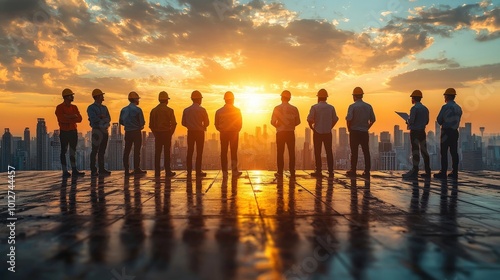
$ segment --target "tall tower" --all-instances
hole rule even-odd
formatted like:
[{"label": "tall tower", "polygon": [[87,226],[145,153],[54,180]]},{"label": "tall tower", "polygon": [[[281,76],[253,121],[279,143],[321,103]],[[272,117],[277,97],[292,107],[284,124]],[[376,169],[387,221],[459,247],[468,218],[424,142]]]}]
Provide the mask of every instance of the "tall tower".
[{"label": "tall tower", "polygon": [[123,139],[120,125],[117,123],[113,123],[111,128],[111,132],[108,149],[108,164],[110,170],[121,170],[123,165],[122,160],[123,162]]},{"label": "tall tower", "polygon": [[399,125],[395,125],[394,128],[394,145],[395,147],[399,147],[403,146],[403,140],[402,142],[403,135],[403,131],[401,130]]},{"label": "tall tower", "polygon": [[13,164],[12,160],[13,156],[12,149],[12,135],[9,128],[5,128],[4,133],[2,137],[2,141],[1,146],[2,146],[1,161],[0,171],[4,172],[8,170],[8,166]]},{"label": "tall tower", "polygon": [[31,156],[30,149],[30,131],[29,127],[26,127],[24,131],[24,149],[26,152],[27,159],[26,160],[26,170],[30,170],[31,168],[30,160]]},{"label": "tall tower", "polygon": [[48,168],[48,140],[46,123],[44,118],[38,118],[37,121],[37,148],[36,169],[39,170],[47,170]]}]

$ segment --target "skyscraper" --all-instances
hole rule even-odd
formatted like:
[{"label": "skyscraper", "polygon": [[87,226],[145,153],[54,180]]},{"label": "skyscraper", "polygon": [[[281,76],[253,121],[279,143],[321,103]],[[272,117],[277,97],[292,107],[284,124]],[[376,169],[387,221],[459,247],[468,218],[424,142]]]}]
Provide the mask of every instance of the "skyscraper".
[{"label": "skyscraper", "polygon": [[[61,163],[60,156],[61,152],[60,131],[56,129],[50,138],[50,144],[48,148],[48,169],[51,170],[60,170],[61,168]],[[69,155],[70,154],[65,155],[68,157]],[[67,162],[69,162],[68,159]]]},{"label": "skyscraper", "polygon": [[39,170],[47,170],[48,168],[48,139],[46,123],[44,118],[38,118],[37,121],[37,157],[36,162],[37,164],[36,169]]},{"label": "skyscraper", "polygon": [[109,170],[121,170],[123,165],[123,139],[120,125],[117,123],[113,123],[111,128],[111,132],[110,139],[108,145],[108,149],[107,147]]},{"label": "skyscraper", "polygon": [[394,128],[394,147],[402,147],[403,145],[402,136],[403,138],[403,131],[401,130],[399,125],[395,125]]},{"label": "skyscraper", "polygon": [[7,171],[9,165],[13,165],[12,158],[13,160],[12,147],[12,135],[9,128],[5,128],[4,133],[2,137],[2,141],[1,146],[2,146],[1,161],[0,171],[3,172]]},{"label": "skyscraper", "polygon": [[30,149],[31,151],[30,139],[31,141],[30,135],[30,131],[29,127],[26,127],[24,131],[24,149],[26,152],[27,159],[25,164],[26,170],[30,170],[31,168],[31,154]]}]

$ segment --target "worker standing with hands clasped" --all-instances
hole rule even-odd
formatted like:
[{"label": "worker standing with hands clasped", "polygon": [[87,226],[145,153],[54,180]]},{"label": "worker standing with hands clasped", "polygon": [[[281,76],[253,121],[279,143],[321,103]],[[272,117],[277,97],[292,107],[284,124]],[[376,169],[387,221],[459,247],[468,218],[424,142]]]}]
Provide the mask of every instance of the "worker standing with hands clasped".
[{"label": "worker standing with hands clasped", "polygon": [[224,94],[225,105],[223,107],[216,111],[215,118],[215,127],[220,132],[221,154],[221,166],[224,177],[228,175],[228,163],[227,156],[229,145],[231,150],[231,168],[233,177],[237,177],[243,174],[238,169],[238,164],[237,157],[239,136],[239,132],[242,127],[242,117],[240,109],[234,106],[234,95],[230,90]]},{"label": "worker standing with hands clasped", "polygon": [[339,119],[336,113],[334,106],[327,104],[328,92],[324,89],[320,89],[317,94],[318,103],[312,106],[307,119],[309,126],[313,132],[313,140],[315,160],[316,170],[310,175],[317,177],[321,177],[322,173],[321,150],[323,145],[324,145],[327,157],[329,177],[334,177],[333,168],[332,132],[331,131]]},{"label": "worker standing with hands clasped", "polygon": [[170,98],[167,92],[163,91],[159,93],[158,99],[160,103],[150,112],[150,122],[149,126],[155,137],[155,176],[160,176],[160,163],[162,148],[164,152],[164,166],[166,177],[170,177],[175,176],[176,173],[171,171],[170,157],[171,139],[177,125],[173,109],[167,106]]},{"label": "worker standing with hands clasped", "polygon": [[351,169],[345,173],[348,176],[356,176],[357,163],[358,157],[358,146],[361,145],[362,150],[365,162],[365,169],[362,176],[368,178],[370,177],[371,162],[369,147],[369,135],[368,131],[376,120],[373,109],[371,105],[363,101],[363,97],[364,93],[362,88],[357,87],[353,89],[353,97],[354,103],[349,106],[346,118],[347,123],[347,127],[349,131],[349,136],[351,155]]},{"label": "worker standing with hands clasped", "polygon": [[453,179],[458,179],[458,166],[459,162],[458,149],[458,142],[459,134],[458,130],[462,114],[462,108],[455,102],[456,92],[455,88],[447,88],[444,94],[445,105],[443,105],[437,117],[437,121],[441,126],[441,141],[440,145],[441,161],[441,169],[439,173],[434,174],[434,178],[444,179],[447,177],[446,173],[448,168],[448,150],[449,148],[452,160],[452,172],[447,176]]},{"label": "worker standing with hands clasped", "polygon": [[62,170],[62,176],[65,177],[71,176],[67,169],[66,154],[69,145],[69,151],[70,163],[72,170],[72,176],[83,176],[85,173],[78,170],[76,166],[76,149],[78,140],[77,123],[82,122],[82,117],[76,105],[71,104],[74,100],[74,94],[72,90],[67,88],[62,91],[63,102],[57,106],[55,112],[60,128],[60,136],[61,147],[60,158]]},{"label": "worker standing with hands clasped", "polygon": [[187,155],[187,176],[191,178],[192,166],[192,161],[195,143],[196,145],[196,161],[195,168],[197,177],[206,177],[208,173],[201,171],[204,143],[205,131],[209,124],[208,114],[205,108],[201,107],[202,99],[202,94],[198,90],[192,91],[191,98],[194,103],[183,111],[182,121],[182,125],[188,128],[187,137],[188,146]]},{"label": "worker standing with hands clasped", "polygon": [[[128,176],[132,174],[137,175],[145,174],[148,173],[140,168],[140,155],[142,144],[142,134],[141,132],[144,127],[145,123],[144,117],[142,109],[138,107],[140,96],[135,92],[133,91],[129,93],[128,98],[130,104],[122,109],[120,113],[119,123],[124,126],[125,134],[125,145],[123,157],[123,163],[125,171],[125,175]],[[133,145],[134,147],[134,171],[130,173],[129,166],[129,156]]]},{"label": "worker standing with hands clasped", "polygon": [[[109,175],[112,173],[105,169],[104,160],[105,152],[107,147],[109,136],[108,129],[110,125],[111,118],[108,110],[106,106],[102,104],[104,100],[104,93],[99,89],[94,89],[92,92],[92,96],[94,100],[94,103],[88,106],[87,111],[91,128],[92,128],[91,135],[92,148],[90,156],[90,167],[92,176],[105,175]],[[96,155],[98,160],[99,172],[96,167]]]},{"label": "worker standing with hands clasped", "polygon": [[410,96],[414,106],[411,108],[409,118],[407,122],[410,133],[410,138],[412,153],[413,166],[411,170],[401,176],[406,179],[415,179],[418,177],[420,158],[420,153],[421,153],[424,161],[425,173],[420,175],[425,178],[430,178],[431,174],[429,155],[427,149],[425,128],[429,121],[429,110],[421,102],[423,95],[420,90],[414,90]]},{"label": "worker standing with hands clasped", "polygon": [[281,104],[275,107],[272,114],[271,123],[277,130],[276,136],[277,154],[277,173],[274,175],[279,178],[283,176],[284,164],[284,155],[285,143],[288,147],[289,161],[290,177],[295,179],[295,136],[294,131],[296,126],[300,124],[300,118],[298,108],[288,103],[291,99],[291,92],[285,89],[281,94]]}]

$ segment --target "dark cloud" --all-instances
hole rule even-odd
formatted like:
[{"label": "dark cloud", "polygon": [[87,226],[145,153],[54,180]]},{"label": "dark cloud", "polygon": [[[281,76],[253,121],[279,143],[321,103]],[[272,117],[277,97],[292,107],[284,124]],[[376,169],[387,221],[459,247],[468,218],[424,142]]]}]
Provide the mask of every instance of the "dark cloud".
[{"label": "dark cloud", "polygon": [[[499,9],[484,7],[478,4],[461,6],[457,8],[442,6],[418,10],[413,18],[406,19],[396,18],[375,33],[358,33],[337,29],[335,25],[327,21],[298,19],[295,13],[286,9],[282,4],[258,0],[245,4],[229,0],[173,0],[160,4],[145,0],[121,1],[93,1],[91,5],[81,1],[55,0],[50,9],[43,1],[10,1],[0,0],[0,14],[4,15],[0,21],[0,67],[7,69],[9,78],[16,73],[17,77],[0,87],[19,92],[40,84],[40,92],[49,92],[63,84],[73,82],[79,85],[88,79],[71,79],[88,73],[89,69],[133,69],[139,60],[162,61],[183,66],[190,72],[200,73],[195,79],[191,76],[184,82],[194,86],[216,84],[256,83],[281,84],[285,82],[324,83],[333,79],[341,71],[364,73],[397,65],[401,59],[422,51],[432,44],[432,33],[450,37],[452,31],[462,25],[478,31],[478,40],[488,40],[500,36],[494,27],[499,25]],[[50,19],[26,25],[24,15],[35,15],[38,11],[44,11]],[[434,64],[455,67],[460,65],[447,60],[420,60],[421,64]],[[184,58],[196,60],[193,64],[178,62]],[[90,73],[90,75],[113,76],[109,73]],[[43,75],[51,77],[51,82],[44,83]]]},{"label": "dark cloud", "polygon": [[444,89],[450,87],[462,87],[466,85],[466,83],[482,79],[488,80],[492,82],[500,80],[500,64],[491,64],[482,66],[440,70],[421,69],[401,74],[391,78],[388,84],[390,89],[398,91],[406,91],[410,88],[419,88],[424,90]]},{"label": "dark cloud", "polygon": [[0,24],[4,24],[4,23],[12,20],[21,18],[28,21],[40,23],[46,20],[51,16],[48,8],[44,0],[0,0]]},{"label": "dark cloud", "polygon": [[416,11],[416,15],[406,19],[398,18],[394,22],[418,26],[431,33],[447,37],[455,30],[467,28],[476,31],[476,40],[483,41],[493,40],[500,37],[500,8],[496,6],[491,6],[485,2],[477,4],[466,4],[453,8],[447,5],[443,5],[423,9]]},{"label": "dark cloud", "polygon": [[419,59],[417,60],[420,65],[429,64],[443,65],[449,68],[455,68],[460,67],[460,64],[454,60],[452,59],[445,58],[443,57],[444,58],[428,59]]}]

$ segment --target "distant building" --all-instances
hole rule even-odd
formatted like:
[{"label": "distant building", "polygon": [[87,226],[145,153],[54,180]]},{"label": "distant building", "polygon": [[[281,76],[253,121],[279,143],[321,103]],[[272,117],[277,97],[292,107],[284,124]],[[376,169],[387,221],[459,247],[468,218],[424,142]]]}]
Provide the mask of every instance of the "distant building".
[{"label": "distant building", "polygon": [[44,118],[37,118],[37,129],[36,133],[37,135],[36,139],[37,143],[36,148],[36,170],[48,170],[48,137],[46,124]]},{"label": "distant building", "polygon": [[[49,143],[48,156],[49,154],[48,161],[48,169],[51,170],[61,170],[61,163],[60,156],[61,152],[60,131],[56,129],[50,138]],[[70,164],[69,157],[69,148],[68,146],[68,151],[66,154],[67,160],[67,164]],[[71,169],[71,167],[68,168]]]},{"label": "distant building", "polygon": [[395,125],[394,128],[394,146],[395,148],[404,146],[403,145],[403,130],[401,130],[399,125]]},{"label": "distant building", "polygon": [[9,128],[5,128],[4,133],[2,137],[1,150],[1,156],[0,163],[1,161],[0,170],[1,172],[5,172],[8,171],[8,166],[14,166],[13,160],[12,141],[12,135]]},{"label": "distant building", "polygon": [[31,146],[30,139],[31,141],[30,131],[29,127],[26,127],[24,131],[24,149],[26,153],[26,161],[25,170],[30,170],[31,168]]},{"label": "distant building", "polygon": [[111,129],[111,133],[107,148],[108,160],[107,159],[108,165],[109,170],[123,170],[123,138],[120,125],[117,123],[113,123]]}]

